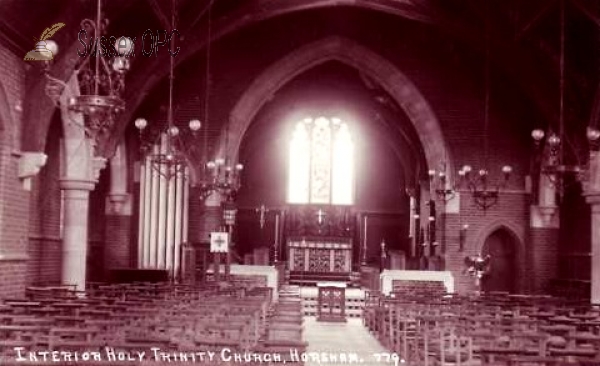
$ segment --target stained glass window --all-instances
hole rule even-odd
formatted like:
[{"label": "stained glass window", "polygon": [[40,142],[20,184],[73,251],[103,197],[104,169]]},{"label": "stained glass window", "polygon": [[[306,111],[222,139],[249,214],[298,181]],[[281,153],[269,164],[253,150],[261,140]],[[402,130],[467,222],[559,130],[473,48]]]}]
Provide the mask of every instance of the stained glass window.
[{"label": "stained glass window", "polygon": [[289,170],[288,179],[288,203],[297,204],[319,204],[350,205],[354,203],[354,147],[348,125],[335,118],[331,119],[320,117],[314,120],[307,119],[297,124],[290,142]]}]

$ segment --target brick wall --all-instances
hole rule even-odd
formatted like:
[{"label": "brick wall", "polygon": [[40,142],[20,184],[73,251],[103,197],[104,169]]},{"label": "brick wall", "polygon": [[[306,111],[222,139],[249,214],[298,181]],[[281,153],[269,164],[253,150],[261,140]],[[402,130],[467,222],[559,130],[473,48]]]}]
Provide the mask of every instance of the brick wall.
[{"label": "brick wall", "polygon": [[21,183],[17,177],[18,156],[13,153],[21,150],[20,137],[20,128],[22,124],[20,106],[24,93],[25,75],[24,64],[21,60],[21,56],[15,55],[0,45],[0,81],[2,89],[0,104],[2,109],[0,125],[0,180],[0,271],[0,298],[8,296],[19,296],[23,294],[26,282],[27,254],[27,237],[29,218],[29,192],[23,190]]},{"label": "brick wall", "polygon": [[196,243],[208,240],[203,228],[203,221],[204,201],[199,199],[200,193],[200,188],[190,187],[189,208],[188,240],[192,243]]},{"label": "brick wall", "polygon": [[531,247],[531,252],[532,256],[534,273],[532,287],[533,292],[543,293],[548,291],[549,285],[549,281],[557,278],[558,272],[559,251],[558,244],[558,229],[546,229],[532,228],[530,233]]},{"label": "brick wall", "polygon": [[[446,224],[446,248],[445,259],[446,269],[452,271],[455,278],[457,291],[462,292],[476,291],[475,280],[464,272],[465,268],[464,257],[479,254],[487,237],[498,229],[506,230],[512,235],[516,250],[514,258],[516,262],[515,285],[516,290],[523,293],[542,292],[547,289],[549,280],[557,278],[559,254],[558,245],[558,229],[538,229],[529,227],[529,211],[530,195],[524,192],[507,192],[501,194],[497,205],[484,212],[474,206],[468,193],[463,193],[460,205],[461,209],[461,214],[450,213],[445,216]],[[460,251],[460,229],[464,224],[468,224],[463,249]],[[440,236],[442,227],[438,227]]]},{"label": "brick wall", "polygon": [[34,179],[30,202],[29,242],[28,249],[30,260],[27,273],[27,282],[32,285],[41,285],[46,284],[55,285],[60,283],[61,277],[62,256],[61,251],[62,246],[61,219],[61,191],[59,186],[60,172],[60,144],[61,130],[60,121],[56,116],[50,128],[44,152],[48,157],[46,165]]},{"label": "brick wall", "polygon": [[111,214],[106,216],[105,222],[106,228],[104,250],[105,270],[134,267],[131,261],[132,247],[135,247],[136,241],[134,237],[130,239],[132,222],[130,215],[121,215]]},{"label": "brick wall", "polygon": [[[468,292],[476,289],[474,278],[465,273],[465,266],[464,261],[465,257],[475,255],[480,253],[487,237],[498,229],[506,230],[513,235],[516,253],[515,257],[517,271],[515,278],[517,291],[527,293],[530,289],[528,268],[531,268],[531,263],[527,261],[529,251],[531,247],[529,236],[529,195],[523,192],[508,191],[500,193],[498,203],[484,212],[475,205],[469,192],[460,192],[460,214],[447,214],[445,218],[446,236],[446,248],[445,259],[446,269],[453,273],[456,284],[455,288],[459,292]],[[460,246],[460,229],[465,224],[469,225],[462,250]],[[438,238],[440,238],[442,227],[438,226]]]}]

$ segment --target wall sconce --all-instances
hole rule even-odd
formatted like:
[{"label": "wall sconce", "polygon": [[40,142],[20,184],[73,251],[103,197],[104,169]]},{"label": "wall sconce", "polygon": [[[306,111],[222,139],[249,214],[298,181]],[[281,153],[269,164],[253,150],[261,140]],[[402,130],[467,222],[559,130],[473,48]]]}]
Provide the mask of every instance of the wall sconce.
[{"label": "wall sconce", "polygon": [[500,183],[493,185],[488,182],[489,171],[485,168],[479,170],[477,175],[473,176],[471,173],[472,167],[466,164],[458,173],[462,184],[464,181],[470,191],[474,200],[478,207],[485,211],[498,202],[500,190],[506,187],[513,170],[511,166],[505,164],[502,168],[501,171],[503,178]]},{"label": "wall sconce", "polygon": [[455,197],[456,187],[450,187],[448,184],[446,172],[447,167],[445,162],[442,162],[439,170],[430,169],[428,173],[430,184],[430,186],[436,194],[439,199],[446,203]]}]

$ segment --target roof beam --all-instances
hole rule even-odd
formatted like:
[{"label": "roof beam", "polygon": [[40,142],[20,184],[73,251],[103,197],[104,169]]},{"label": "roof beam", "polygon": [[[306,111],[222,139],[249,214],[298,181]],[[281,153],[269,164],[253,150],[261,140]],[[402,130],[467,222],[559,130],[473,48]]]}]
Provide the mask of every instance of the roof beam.
[{"label": "roof beam", "polygon": [[515,35],[517,40],[521,39],[524,35],[524,34],[528,32],[532,27],[536,23],[541,19],[543,15],[545,15],[552,6],[554,6],[556,1],[551,1],[547,3],[546,3],[544,7],[537,12],[536,13],[524,26],[520,28],[519,32]]},{"label": "roof beam", "polygon": [[32,49],[35,43],[33,40],[28,40],[19,32],[10,26],[6,21],[0,20],[0,44],[4,44],[10,51],[21,57],[31,49]]},{"label": "roof beam", "polygon": [[585,15],[598,26],[600,27],[600,14],[599,14],[590,8],[590,4],[586,2],[583,2],[579,0],[574,0],[573,2],[581,12]]},{"label": "roof beam", "polygon": [[165,30],[171,28],[171,25],[168,16],[164,13],[162,9],[158,3],[158,0],[148,0],[152,10],[156,17],[164,28]]}]

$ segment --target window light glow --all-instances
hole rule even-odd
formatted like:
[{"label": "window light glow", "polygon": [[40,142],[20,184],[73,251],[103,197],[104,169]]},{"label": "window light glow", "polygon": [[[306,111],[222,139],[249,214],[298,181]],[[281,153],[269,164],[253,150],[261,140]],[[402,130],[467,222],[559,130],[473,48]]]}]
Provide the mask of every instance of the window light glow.
[{"label": "window light glow", "polygon": [[310,149],[307,127],[300,122],[296,127],[290,145],[288,189],[288,203],[297,204],[303,204],[308,203],[309,193],[309,183],[310,157],[307,153]]},{"label": "window light glow", "polygon": [[288,203],[295,204],[319,204],[350,205],[354,204],[354,146],[348,125],[337,118],[329,119],[320,117],[315,120],[308,118],[297,124],[290,142],[290,147],[288,185]]}]

